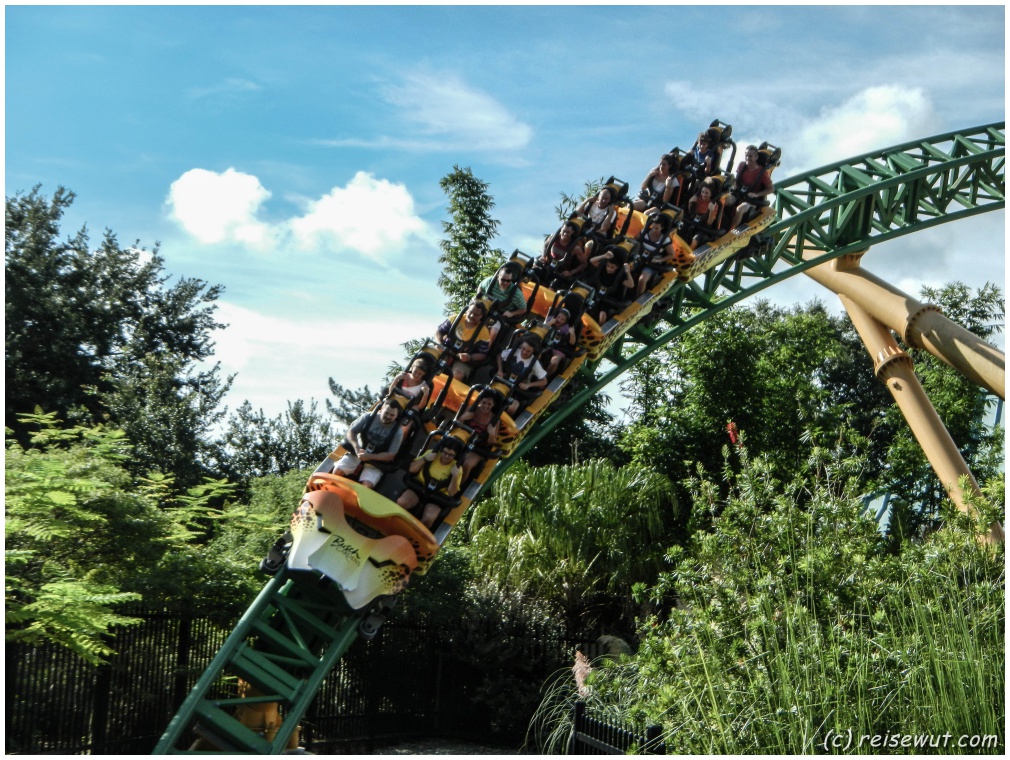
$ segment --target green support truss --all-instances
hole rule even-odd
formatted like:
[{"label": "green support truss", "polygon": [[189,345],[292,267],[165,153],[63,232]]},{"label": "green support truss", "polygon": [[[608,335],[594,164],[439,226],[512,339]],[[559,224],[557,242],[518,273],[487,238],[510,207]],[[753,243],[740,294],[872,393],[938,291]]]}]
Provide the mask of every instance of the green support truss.
[{"label": "green support truss", "polygon": [[[764,289],[823,262],[921,229],[1005,207],[1004,124],[999,123],[916,141],[814,170],[777,184],[777,219],[763,234],[769,243],[749,258],[727,260],[689,282],[677,284],[646,318],[615,343],[606,355],[582,371],[580,390],[536,424],[508,457],[501,460],[484,485],[485,489],[561,421],[603,388],[664,345],[720,311]],[[325,676],[357,637],[364,614],[342,615],[340,596],[313,572],[284,573],[272,579],[244,616],[170,724],[154,754],[208,753],[178,746],[194,730],[226,753],[277,754],[283,752]],[[235,707],[277,702],[284,720],[271,740],[243,726],[232,714]],[[256,696],[230,694],[225,686],[237,675],[260,692]]]}]

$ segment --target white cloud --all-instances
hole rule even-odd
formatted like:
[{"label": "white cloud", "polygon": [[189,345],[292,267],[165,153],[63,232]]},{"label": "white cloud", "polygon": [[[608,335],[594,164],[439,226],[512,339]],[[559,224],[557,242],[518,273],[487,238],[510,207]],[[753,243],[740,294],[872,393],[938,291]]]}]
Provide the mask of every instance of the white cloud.
[{"label": "white cloud", "polygon": [[456,74],[444,73],[436,75],[417,73],[409,75],[400,85],[387,86],[384,91],[385,100],[399,109],[409,138],[386,135],[373,138],[348,138],[322,141],[329,146],[435,151],[456,150],[496,151],[506,153],[522,150],[533,138],[533,128],[520,120],[495,98],[466,84]]},{"label": "white cloud", "polygon": [[715,114],[725,109],[725,94],[721,89],[714,87],[698,87],[697,82],[679,81],[668,81],[664,88],[666,94],[673,101],[673,105],[687,115],[705,124],[709,123]]},{"label": "white cloud", "polygon": [[254,176],[239,172],[232,168],[220,173],[197,168],[187,171],[171,184],[167,201],[170,207],[170,216],[201,243],[214,244],[230,240],[261,247],[269,241],[271,233],[270,227],[256,218],[261,206],[271,195]]},{"label": "white cloud", "polygon": [[817,117],[806,121],[796,133],[788,137],[790,165],[810,169],[907,141],[931,133],[935,123],[934,107],[922,89],[888,85],[864,89],[840,105],[824,108]]},{"label": "white cloud", "polygon": [[439,137],[445,137],[462,145],[477,149],[516,150],[525,147],[532,138],[532,129],[506,110],[503,105],[487,94],[471,88],[456,76],[449,74],[436,75],[414,74],[407,78],[404,86],[388,88],[387,95],[390,101],[403,109],[405,118],[419,125],[422,133]]},{"label": "white cloud", "polygon": [[[223,374],[238,373],[226,401],[230,409],[236,409],[245,399],[271,417],[283,412],[288,401],[326,398],[330,396],[327,382],[330,377],[346,387],[357,388],[367,384],[374,391],[380,387],[390,362],[403,359],[402,342],[431,335],[439,315],[421,308],[417,316],[378,310],[365,314],[335,307],[325,320],[313,309],[299,310],[297,299],[293,299],[290,316],[272,316],[225,301],[218,301],[216,318],[229,326],[215,333],[215,361],[220,361]],[[362,329],[363,320],[367,321],[368,329]]]},{"label": "white cloud", "polygon": [[217,84],[199,88],[192,88],[189,92],[190,96],[196,99],[211,97],[232,97],[262,90],[260,85],[251,81],[239,78],[227,78]]},{"label": "white cloud", "polygon": [[406,187],[359,171],[345,187],[335,187],[320,198],[305,201],[306,214],[273,223],[264,222],[259,217],[263,203],[273,195],[263,187],[257,177],[230,168],[221,174],[199,168],[188,171],[172,184],[168,195],[169,214],[183,229],[203,244],[235,243],[282,253],[286,251],[310,252],[322,249],[347,249],[384,264],[414,237],[429,243],[434,237],[427,224],[415,213],[413,199]]},{"label": "white cloud", "polygon": [[311,247],[317,243],[332,240],[341,246],[352,248],[378,261],[382,261],[389,252],[403,245],[411,235],[423,236],[428,232],[425,223],[415,215],[413,200],[405,186],[376,178],[369,173],[358,172],[345,188],[336,187],[320,199],[309,202],[306,215],[289,221],[297,243],[302,247]]}]

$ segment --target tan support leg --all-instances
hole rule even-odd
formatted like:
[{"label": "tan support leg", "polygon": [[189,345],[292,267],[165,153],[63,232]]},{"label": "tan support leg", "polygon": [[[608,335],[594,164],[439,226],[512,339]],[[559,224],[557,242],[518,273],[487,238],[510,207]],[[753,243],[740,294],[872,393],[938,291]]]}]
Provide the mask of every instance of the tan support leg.
[{"label": "tan support leg", "polygon": [[860,254],[852,254],[807,270],[806,274],[835,293],[846,296],[874,318],[899,334],[908,345],[926,350],[951,366],[969,379],[1005,400],[1005,354],[966,329],[944,316],[936,306],[922,303],[900,291],[859,266]]},{"label": "tan support leg", "polygon": [[[900,349],[887,327],[879,322],[847,296],[839,295],[842,302],[873,361],[876,376],[886,384],[949,497],[960,511],[973,512],[960,485],[960,479],[965,475],[972,495],[980,495],[980,490],[958,449],[914,373],[911,358]],[[990,526],[988,540],[1003,541],[1003,530],[997,522]]]}]

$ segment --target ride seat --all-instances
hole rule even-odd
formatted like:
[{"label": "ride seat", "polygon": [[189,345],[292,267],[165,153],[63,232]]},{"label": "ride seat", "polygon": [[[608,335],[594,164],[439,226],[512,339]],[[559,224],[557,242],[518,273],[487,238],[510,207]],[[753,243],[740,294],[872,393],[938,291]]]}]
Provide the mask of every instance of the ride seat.
[{"label": "ride seat", "polygon": [[424,574],[438,552],[439,545],[429,530],[399,506],[372,490],[353,481],[332,474],[312,473],[306,487],[306,492],[325,490],[337,493],[344,500],[346,513],[381,533],[388,535],[400,535],[407,539],[414,548],[417,556],[417,574]]}]

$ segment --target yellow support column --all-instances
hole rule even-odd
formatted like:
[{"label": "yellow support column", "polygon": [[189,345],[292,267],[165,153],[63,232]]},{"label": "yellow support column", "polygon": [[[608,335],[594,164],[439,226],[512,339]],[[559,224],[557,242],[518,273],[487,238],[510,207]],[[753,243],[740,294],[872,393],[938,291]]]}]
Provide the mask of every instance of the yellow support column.
[{"label": "yellow support column", "polygon": [[934,305],[920,303],[859,266],[861,254],[852,254],[807,270],[806,274],[835,293],[849,298],[874,318],[899,334],[908,345],[926,350],[952,367],[969,379],[1005,400],[1005,354],[948,318]]},{"label": "yellow support column", "polygon": [[[840,299],[873,361],[876,376],[886,384],[949,497],[962,512],[973,511],[960,485],[961,477],[965,476],[973,495],[980,495],[980,489],[957,447],[915,375],[911,358],[898,346],[889,329],[875,319],[850,298],[840,294]],[[997,522],[990,526],[989,539],[1003,541],[1003,530]]]}]

